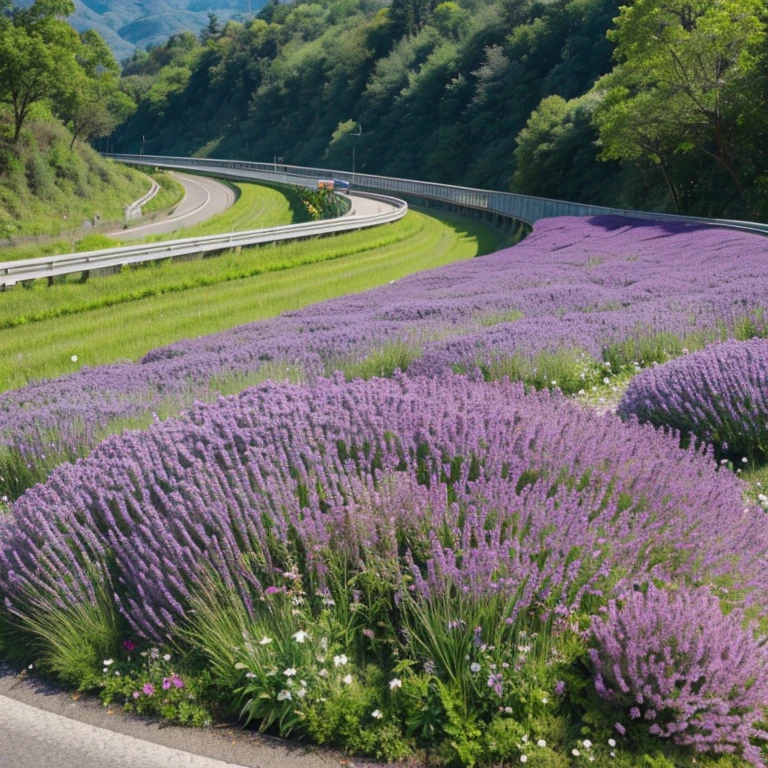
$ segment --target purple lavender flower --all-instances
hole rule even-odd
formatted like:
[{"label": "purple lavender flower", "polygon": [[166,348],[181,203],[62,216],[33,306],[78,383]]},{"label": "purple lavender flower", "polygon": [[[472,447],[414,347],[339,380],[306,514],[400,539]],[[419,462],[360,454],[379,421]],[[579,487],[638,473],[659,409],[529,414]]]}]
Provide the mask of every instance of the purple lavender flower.
[{"label": "purple lavender flower", "polygon": [[[485,383],[453,375],[434,379],[403,377],[346,383],[340,376],[308,385],[268,384],[209,406],[196,406],[185,420],[160,422],[146,431],[106,439],[87,460],[58,468],[48,483],[33,488],[13,504],[13,514],[0,518],[0,592],[18,614],[40,609],[42,603],[73,605],[95,601],[94,573],[107,583],[134,632],[159,644],[172,638],[196,593],[205,588],[204,560],[238,596],[248,612],[266,590],[242,555],[245,550],[263,564],[266,584],[286,551],[302,562],[320,589],[326,589],[329,557],[343,554],[357,568],[377,573],[382,563],[396,563],[393,592],[412,587],[406,599],[424,600],[451,593],[517,595],[514,607],[504,618],[541,608],[542,598],[557,616],[569,617],[588,595],[609,598],[604,585],[621,572],[616,589],[647,580],[649,562],[658,562],[659,536],[677,555],[654,568],[671,579],[709,580],[726,576],[754,602],[762,604],[768,592],[768,570],[763,566],[768,537],[762,513],[743,503],[741,482],[731,474],[717,472],[708,457],[679,450],[675,439],[648,428],[594,415],[554,394],[526,394],[521,384]],[[444,474],[451,461],[461,468],[455,480]],[[574,483],[554,483],[562,476],[574,477]],[[365,455],[354,446],[371,446]]]},{"label": "purple lavender flower", "polygon": [[732,341],[712,345],[701,351],[645,371],[633,379],[619,406],[620,415],[681,432],[684,439],[692,435],[701,441],[715,445],[717,459],[724,456],[741,464],[742,460],[762,462],[768,458],[768,341],[760,338],[745,342]]},{"label": "purple lavender flower", "polygon": [[559,696],[561,696],[565,693],[566,687],[565,681],[559,680],[555,683],[554,689],[554,693]]},{"label": "purple lavender flower", "polygon": [[595,684],[599,695],[628,710],[630,719],[650,722],[649,733],[684,745],[692,745],[699,751],[738,752],[755,765],[762,765],[750,743],[753,738],[766,736],[760,729],[768,699],[768,657],[764,650],[742,626],[743,617],[737,610],[723,616],[718,599],[707,589],[669,591],[651,587],[647,594],[633,591],[620,603],[612,599],[606,616],[592,616],[592,629],[597,646],[589,651],[595,667]]},{"label": "purple lavender flower", "polygon": [[503,690],[503,674],[497,673],[489,676],[487,683],[488,687],[493,689],[494,693],[498,696],[502,696]]}]

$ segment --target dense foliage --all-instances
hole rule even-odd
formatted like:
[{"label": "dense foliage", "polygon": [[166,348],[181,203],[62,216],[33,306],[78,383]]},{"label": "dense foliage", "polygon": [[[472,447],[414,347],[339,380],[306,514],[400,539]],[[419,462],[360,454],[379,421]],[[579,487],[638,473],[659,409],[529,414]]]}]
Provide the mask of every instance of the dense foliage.
[{"label": "dense foliage", "polygon": [[[629,733],[627,747],[649,727],[585,694],[564,700],[560,679],[587,692],[591,684],[583,625],[610,599],[652,581],[703,584],[746,601],[759,615],[764,611],[766,535],[762,511],[743,507],[740,483],[732,473],[718,472],[708,456],[680,451],[673,437],[591,413],[555,394],[525,394],[522,384],[474,382],[450,376],[439,379],[320,380],[313,386],[270,384],[192,411],[185,418],[109,439],[85,461],[58,469],[47,484],[30,490],[0,522],[0,586],[8,629],[28,638],[42,664],[60,665],[59,635],[84,611],[92,611],[106,676],[123,637],[169,643],[201,652],[226,702],[235,688],[244,716],[277,730],[391,755],[423,743],[453,765],[517,760],[531,748],[521,736],[535,733],[547,765],[562,765],[578,736]],[[728,729],[728,745],[759,765],[760,751],[749,740],[762,737],[746,713],[768,704],[760,648],[744,633],[741,662],[722,665],[720,645],[736,648],[738,620],[721,618],[717,600],[710,598],[705,616],[698,611],[685,619],[691,627],[706,619],[724,630],[710,638],[711,625],[699,629],[713,649],[691,660],[692,672],[704,669],[708,712],[718,708],[712,697],[753,684],[732,706],[741,713]],[[107,686],[127,691],[138,706],[155,696],[161,680],[172,692],[178,668]],[[635,654],[637,643],[659,642],[659,635],[595,630],[605,652]],[[80,655],[89,651],[90,633],[81,633]],[[719,750],[720,737],[696,745]],[[674,635],[676,623],[664,614],[664,627]],[[674,672],[699,688],[680,665]],[[671,638],[668,652],[686,654]],[[592,725],[579,731],[582,716]]]},{"label": "dense foliage", "polygon": [[743,342],[732,341],[710,346],[705,349],[643,372],[632,380],[619,406],[619,415],[678,431],[687,443],[692,437],[715,446],[717,456],[738,464],[751,462],[764,463],[768,458],[768,342],[757,339]]},{"label": "dense foliage", "polygon": [[644,0],[621,10],[619,0],[463,0],[429,4],[418,0],[326,0],[310,3],[268,4],[254,21],[229,24],[203,42],[191,34],[178,35],[148,53],[138,53],[126,64],[124,86],[141,104],[137,113],[116,135],[120,149],[138,151],[145,140],[150,151],[270,160],[280,156],[290,163],[350,169],[354,154],[357,170],[501,189],[602,204],[738,217],[766,215],[766,132],[764,116],[768,104],[765,0],[713,4],[707,0]]}]

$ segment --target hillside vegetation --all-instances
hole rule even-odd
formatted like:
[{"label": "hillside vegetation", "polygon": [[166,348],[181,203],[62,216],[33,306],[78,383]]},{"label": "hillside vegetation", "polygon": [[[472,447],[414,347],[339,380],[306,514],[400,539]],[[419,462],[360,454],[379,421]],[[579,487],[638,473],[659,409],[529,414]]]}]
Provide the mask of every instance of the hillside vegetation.
[{"label": "hillside vegetation", "polygon": [[26,9],[10,9],[9,0],[0,0],[0,242],[28,235],[57,234],[98,218],[121,219],[124,206],[142,196],[150,187],[145,175],[105,163],[84,141],[107,134],[136,107],[133,101],[119,88],[120,70],[104,41],[92,31],[78,35],[64,19],[75,10],[71,0],[39,0]]},{"label": "hillside vegetation", "polygon": [[88,146],[79,143],[70,151],[71,136],[64,127],[49,118],[33,121],[25,138],[14,147],[0,139],[0,248],[16,242],[23,243],[26,236],[61,235],[70,230],[80,230],[86,221],[91,225],[97,216],[105,220],[122,220],[125,205],[139,198],[149,190],[150,182],[144,174],[104,160]]},{"label": "hillside vegetation", "polygon": [[139,103],[138,111],[115,135],[120,150],[173,154],[247,158],[350,169],[354,151],[357,170],[501,189],[588,202],[705,215],[764,218],[768,213],[768,130],[764,117],[768,106],[767,0],[639,0],[621,7],[620,0],[392,0],[297,0],[267,5],[252,22],[227,24],[215,35],[179,34],[152,51],[137,53],[124,69],[124,87]]}]

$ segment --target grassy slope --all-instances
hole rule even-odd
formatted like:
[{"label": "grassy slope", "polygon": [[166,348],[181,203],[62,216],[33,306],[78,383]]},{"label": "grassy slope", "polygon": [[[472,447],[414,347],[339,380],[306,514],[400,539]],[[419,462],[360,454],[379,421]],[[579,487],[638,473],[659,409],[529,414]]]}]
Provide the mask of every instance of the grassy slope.
[{"label": "grassy slope", "polygon": [[174,207],[183,199],[185,192],[184,188],[176,178],[169,173],[161,172],[151,174],[161,188],[157,195],[141,208],[145,215],[151,213]]},{"label": "grassy slope", "polygon": [[[97,365],[128,358],[135,360],[151,349],[185,338],[214,332],[267,317],[322,300],[375,287],[411,273],[498,250],[502,244],[499,234],[475,221],[448,216],[410,212],[405,220],[373,230],[346,234],[330,238],[253,249],[238,256],[166,265],[145,270],[153,277],[164,280],[169,288],[166,293],[30,324],[0,331],[0,389],[23,386],[28,380],[68,373],[84,364]],[[234,259],[237,264],[272,264],[277,271],[186,289],[180,284],[198,269],[224,272],[232,267]],[[82,286],[65,286],[70,292],[68,300],[77,301],[77,287],[89,290],[102,280],[94,280]],[[118,291],[118,282],[128,275],[102,279],[105,285]],[[71,362],[71,355],[78,355],[78,363]]]},{"label": "grassy slope", "polygon": [[[137,199],[147,192],[150,184],[145,174],[104,160],[89,147],[79,142],[73,151],[69,150],[70,136],[62,126],[48,121],[33,122],[16,149],[0,142],[0,240],[9,235],[15,239],[39,235],[58,236],[78,228],[98,214],[103,220],[122,220],[125,205]],[[5,249],[0,249],[0,260],[6,258]]]}]

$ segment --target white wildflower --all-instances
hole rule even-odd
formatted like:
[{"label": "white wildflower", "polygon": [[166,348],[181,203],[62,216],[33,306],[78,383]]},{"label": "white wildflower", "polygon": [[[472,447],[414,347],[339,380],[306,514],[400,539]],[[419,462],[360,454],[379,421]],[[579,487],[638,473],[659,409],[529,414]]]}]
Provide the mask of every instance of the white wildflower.
[{"label": "white wildflower", "polygon": [[292,695],[290,691],[286,690],[281,690],[277,695],[277,700],[279,701],[292,700]]},{"label": "white wildflower", "polygon": [[334,666],[337,667],[346,665],[348,662],[348,657],[344,654],[334,656]]},{"label": "white wildflower", "polygon": [[285,670],[284,671],[284,675],[287,677],[292,677],[296,675],[297,671],[295,668],[289,668]]},{"label": "white wildflower", "polygon": [[399,678],[394,678],[389,682],[389,686],[391,690],[396,690],[394,689],[402,688],[402,682]]},{"label": "white wildflower", "polygon": [[351,685],[353,681],[353,678],[351,674],[349,674],[342,678],[342,682],[348,685]]},{"label": "white wildflower", "polygon": [[375,719],[382,719],[383,717],[383,713],[378,709],[377,709],[372,712],[371,716]]},{"label": "white wildflower", "polygon": [[302,644],[310,637],[309,633],[303,630],[299,630],[299,631],[295,633],[292,637],[297,643]]},{"label": "white wildflower", "polygon": [[272,641],[272,639],[266,636],[264,636],[259,642],[260,645],[264,646],[270,644]]},{"label": "white wildflower", "polygon": [[470,671],[473,673],[479,673],[481,670],[481,666],[479,663],[475,662],[470,665]]}]

